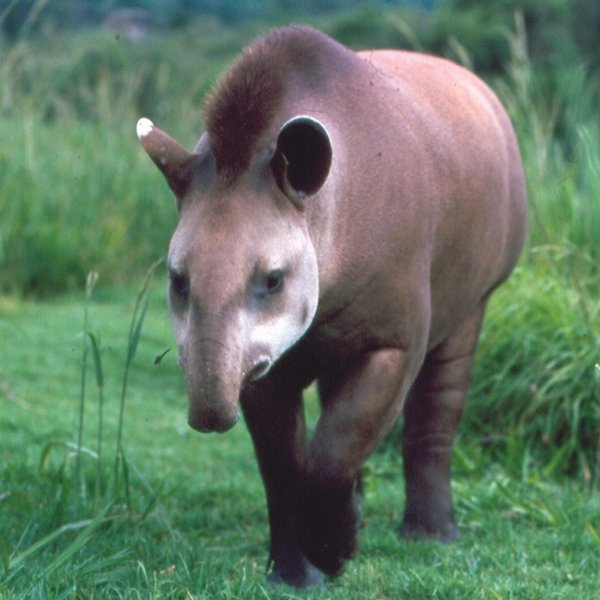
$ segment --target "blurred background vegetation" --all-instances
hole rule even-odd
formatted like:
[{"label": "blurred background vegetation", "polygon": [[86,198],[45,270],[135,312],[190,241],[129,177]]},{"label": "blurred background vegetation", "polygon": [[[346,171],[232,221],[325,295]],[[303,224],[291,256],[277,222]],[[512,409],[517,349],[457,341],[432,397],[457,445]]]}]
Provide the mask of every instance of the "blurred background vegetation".
[{"label": "blurred background vegetation", "polygon": [[[40,295],[80,286],[92,267],[117,283],[164,252],[175,217],[157,175],[147,168],[132,133],[138,116],[146,115],[191,146],[199,134],[201,101],[220,73],[242,47],[270,26],[295,21],[310,22],[352,48],[379,47],[409,48],[444,55],[477,71],[495,87],[510,111],[521,140],[530,182],[534,181],[533,203],[538,197],[551,206],[531,234],[536,242],[549,242],[565,235],[596,257],[600,226],[597,202],[579,207],[598,185],[598,109],[600,102],[600,4],[595,0],[415,0],[411,1],[273,0],[251,1],[179,0],[0,0],[0,132],[5,143],[0,148],[0,210],[0,292]],[[572,230],[565,228],[564,212]]]},{"label": "blurred background vegetation", "polygon": [[224,68],[247,43],[271,26],[292,22],[311,23],[352,48],[390,47],[424,51],[446,56],[478,72],[497,92],[510,113],[520,141],[528,182],[531,212],[529,242],[517,272],[492,303],[480,347],[472,393],[475,409],[467,411],[465,426],[493,449],[506,450],[509,430],[528,437],[540,460],[551,461],[558,473],[576,473],[594,485],[600,479],[600,357],[599,257],[600,247],[600,3],[596,0],[435,0],[424,1],[250,0],[0,0],[0,295],[37,298],[83,288],[87,272],[98,271],[103,282],[118,285],[140,277],[157,257],[164,256],[177,216],[168,189],[139,146],[134,131],[138,117],[147,116],[191,149],[201,132],[201,101]]}]

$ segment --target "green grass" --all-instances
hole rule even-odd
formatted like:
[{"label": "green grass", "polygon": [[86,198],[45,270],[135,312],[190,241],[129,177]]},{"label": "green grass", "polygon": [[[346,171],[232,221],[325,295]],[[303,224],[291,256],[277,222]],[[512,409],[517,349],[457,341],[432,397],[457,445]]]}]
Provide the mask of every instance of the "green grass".
[{"label": "green grass", "polygon": [[[287,588],[268,588],[264,575],[268,535],[264,498],[249,437],[242,423],[224,436],[198,434],[187,428],[185,391],[174,352],[168,352],[157,366],[154,360],[173,344],[165,307],[163,285],[154,284],[139,345],[130,373],[123,431],[123,447],[129,466],[129,507],[123,493],[113,494],[107,485],[100,504],[93,502],[95,459],[84,453],[87,495],[81,495],[75,472],[75,453],[65,445],[77,437],[83,306],[83,293],[43,302],[4,300],[0,306],[3,348],[11,348],[0,364],[0,557],[0,598],[73,598],[77,597],[158,598],[571,598],[593,597],[600,582],[600,498],[576,481],[561,482],[529,458],[523,439],[507,434],[510,450],[500,462],[484,450],[476,438],[463,431],[455,456],[454,493],[462,538],[455,544],[405,542],[396,535],[402,517],[403,489],[401,461],[392,444],[385,444],[366,465],[366,526],[361,532],[361,552],[342,577],[329,583],[326,591],[296,592]],[[105,382],[105,414],[104,445],[107,458],[102,477],[110,482],[119,417],[119,398],[136,290],[106,290],[100,283],[89,309],[89,330],[98,336]],[[94,369],[89,363],[83,446],[94,451],[98,411],[94,398]]]},{"label": "green grass", "polygon": [[[185,389],[173,348],[162,283],[153,284],[140,336],[132,356],[131,320],[145,268],[164,254],[177,216],[169,190],[138,144],[134,131],[138,116],[147,116],[191,148],[199,134],[201,99],[225,64],[263,27],[257,23],[234,31],[197,25],[175,35],[158,35],[138,45],[102,32],[24,40],[0,47],[0,137],[11,142],[0,146],[0,532],[0,598],[578,598],[595,597],[600,583],[600,317],[598,265],[600,258],[600,123],[597,112],[600,83],[580,64],[553,74],[555,95],[547,97],[547,74],[527,58],[525,35],[517,19],[506,76],[492,82],[508,108],[520,139],[530,195],[530,235],[519,268],[491,301],[479,349],[469,401],[455,453],[454,491],[462,538],[454,545],[403,542],[396,534],[402,517],[403,485],[398,449],[400,426],[366,464],[366,526],[361,533],[361,552],[342,578],[329,582],[327,590],[302,593],[267,587],[264,572],[268,539],[264,496],[248,435],[242,423],[225,436],[201,436],[187,428]],[[405,39],[418,47],[420,40],[394,12],[328,19],[324,27],[353,42]],[[85,277],[91,269],[100,273],[84,327]],[[469,59],[459,41],[453,40],[456,55]]]},{"label": "green grass", "polygon": [[507,459],[507,451],[513,436],[522,436],[521,444],[536,462],[553,475],[575,474],[593,488],[600,486],[600,371],[596,365],[600,358],[600,304],[592,300],[598,282],[591,279],[581,282],[582,289],[572,286],[568,275],[560,276],[547,252],[539,250],[526,266],[521,266],[491,300],[473,374],[469,405],[462,426],[464,431],[481,438],[496,457]]}]

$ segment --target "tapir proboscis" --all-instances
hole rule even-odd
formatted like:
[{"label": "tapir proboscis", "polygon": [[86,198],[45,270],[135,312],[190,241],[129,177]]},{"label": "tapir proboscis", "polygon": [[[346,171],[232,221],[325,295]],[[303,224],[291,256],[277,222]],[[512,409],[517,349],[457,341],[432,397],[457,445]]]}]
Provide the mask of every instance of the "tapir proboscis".
[{"label": "tapir proboscis", "polygon": [[[508,117],[493,92],[476,76],[447,60],[405,51],[379,50],[354,52],[309,27],[287,27],[273,31],[247,48],[219,81],[204,106],[205,131],[191,154],[145,117],[138,122],[137,135],[175,194],[180,218],[169,248],[169,307],[189,398],[188,424],[200,431],[226,431],[238,421],[240,407],[250,431],[266,491],[270,529],[269,578],[296,586],[323,584],[323,574],[338,575],[356,551],[360,512],[360,468],[403,412],[403,455],[407,498],[401,532],[405,535],[450,540],[456,537],[450,486],[450,450],[465,401],[471,367],[486,303],[494,289],[508,277],[518,258],[526,231],[526,192],[519,149]],[[316,380],[322,411],[311,440],[307,440],[302,405],[302,391]]]}]

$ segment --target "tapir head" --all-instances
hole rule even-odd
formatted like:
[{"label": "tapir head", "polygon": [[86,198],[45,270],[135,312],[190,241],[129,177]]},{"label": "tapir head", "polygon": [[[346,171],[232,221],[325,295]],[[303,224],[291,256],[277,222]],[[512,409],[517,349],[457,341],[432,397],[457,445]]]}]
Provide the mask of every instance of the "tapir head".
[{"label": "tapir head", "polygon": [[319,295],[319,279],[316,251],[310,236],[305,207],[327,179],[332,157],[329,135],[321,122],[306,116],[298,116],[282,124],[272,137],[254,153],[243,170],[234,177],[220,168],[207,135],[203,135],[194,152],[190,153],[146,119],[138,121],[137,132],[142,145],[164,175],[177,200],[180,220],[169,247],[169,308],[188,391],[189,404],[188,423],[199,431],[226,431],[239,419],[238,399],[245,385],[266,375],[274,363],[306,333],[316,313]]}]

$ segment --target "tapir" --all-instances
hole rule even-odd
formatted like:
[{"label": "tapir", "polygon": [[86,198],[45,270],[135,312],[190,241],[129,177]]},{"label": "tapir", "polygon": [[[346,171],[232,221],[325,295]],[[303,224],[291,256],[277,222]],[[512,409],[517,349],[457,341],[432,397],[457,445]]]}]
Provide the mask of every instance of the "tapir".
[{"label": "tapir", "polygon": [[[526,230],[526,190],[518,145],[507,114],[490,88],[469,71],[444,59],[406,51],[382,50],[352,51],[313,28],[289,26],[272,31],[249,46],[219,80],[203,106],[204,133],[190,153],[145,117],[137,123],[138,138],[174,192],[180,219],[168,250],[169,308],[189,400],[188,425],[201,432],[226,432],[243,414],[253,442],[266,492],[270,530],[269,579],[299,587],[324,584],[324,575],[337,576],[356,553],[361,514],[361,466],[403,413],[403,456],[406,501],[401,534],[447,541],[457,537],[450,488],[451,449],[463,408],[485,306],[492,292],[508,277],[519,256]],[[320,400],[320,415],[311,437],[306,433],[302,392],[315,381]]]}]

